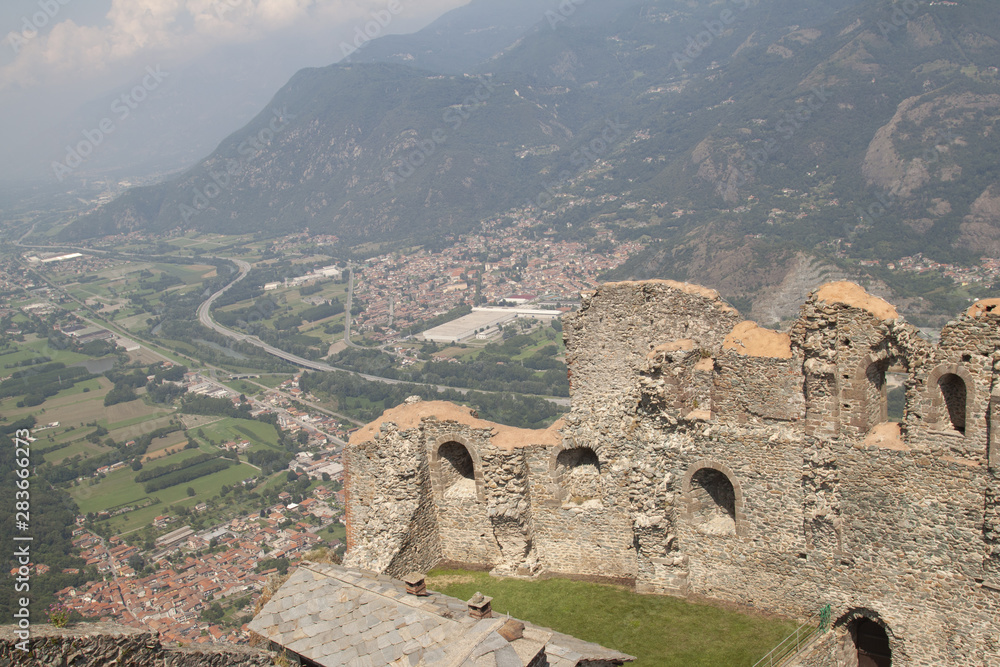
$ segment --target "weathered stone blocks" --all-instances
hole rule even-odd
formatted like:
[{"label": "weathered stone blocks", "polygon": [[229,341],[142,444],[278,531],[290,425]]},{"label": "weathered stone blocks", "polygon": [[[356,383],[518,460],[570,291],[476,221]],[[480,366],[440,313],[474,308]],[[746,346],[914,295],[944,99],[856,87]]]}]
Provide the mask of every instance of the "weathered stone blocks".
[{"label": "weathered stone blocks", "polygon": [[[415,403],[395,409],[358,433],[348,449],[350,564],[400,575],[445,560],[479,564],[517,575],[569,574],[629,580],[641,591],[713,597],[804,618],[830,604],[833,628],[803,665],[855,665],[870,640],[892,654],[893,665],[1000,665],[996,642],[1000,631],[1000,455],[995,444],[1000,406],[1000,311],[973,307],[943,329],[940,345],[929,343],[888,304],[850,283],[827,284],[812,294],[788,332],[769,331],[744,321],[710,289],[666,281],[609,284],[585,296],[581,310],[564,320],[572,400],[566,419],[543,432],[512,429],[481,421],[466,409],[443,403]],[[892,372],[905,377],[905,411],[900,423],[888,422],[887,375]]]}]

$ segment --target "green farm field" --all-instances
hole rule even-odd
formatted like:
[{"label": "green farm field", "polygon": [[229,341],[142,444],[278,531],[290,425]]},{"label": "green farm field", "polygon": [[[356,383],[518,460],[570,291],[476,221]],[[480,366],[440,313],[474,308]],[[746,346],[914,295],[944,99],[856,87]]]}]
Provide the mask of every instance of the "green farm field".
[{"label": "green farm field", "polygon": [[[127,527],[136,528],[150,523],[155,516],[165,513],[167,506],[178,503],[191,507],[218,494],[222,486],[233,485],[247,478],[259,476],[259,470],[248,464],[243,463],[229,467],[225,470],[146,494],[142,484],[133,481],[137,473],[128,467],[115,471],[92,487],[89,480],[71,488],[70,492],[83,513],[104,511],[121,505],[140,501],[148,496],[159,499],[160,503],[119,516],[108,521],[111,525],[120,529]],[[205,449],[183,450],[171,456],[156,460],[144,468],[152,468],[183,461],[203,453]],[[195,495],[189,498],[186,491],[189,486],[195,490]]]},{"label": "green farm field", "polygon": [[[17,403],[21,397],[11,397],[0,401],[0,413],[11,420],[34,414],[39,424],[60,421],[59,433],[71,426],[79,427],[86,423],[100,419],[104,409],[103,402],[104,396],[111,387],[111,382],[102,377],[87,381],[54,395],[38,406],[17,408]],[[90,392],[84,392],[83,388],[90,388]]]},{"label": "green farm field", "polygon": [[34,334],[27,334],[23,342],[18,342],[0,350],[0,377],[9,374],[7,370],[15,370],[14,365],[18,363],[41,357],[48,357],[53,362],[62,362],[68,366],[83,361],[91,359],[91,357],[65,349],[58,348],[50,345],[47,339],[40,339]]},{"label": "green farm field", "polygon": [[240,441],[246,439],[251,443],[250,451],[255,451],[261,448],[278,449],[278,438],[277,433],[273,426],[254,420],[248,420],[232,418],[225,418],[214,423],[192,431],[192,435],[203,442],[210,441],[220,446],[226,441]]}]

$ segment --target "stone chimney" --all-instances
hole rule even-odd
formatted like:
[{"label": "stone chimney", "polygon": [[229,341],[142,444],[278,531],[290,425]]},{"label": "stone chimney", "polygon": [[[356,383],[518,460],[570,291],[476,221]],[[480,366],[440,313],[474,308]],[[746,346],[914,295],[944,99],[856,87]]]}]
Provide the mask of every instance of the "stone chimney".
[{"label": "stone chimney", "polygon": [[428,596],[425,583],[425,575],[417,572],[413,572],[403,577],[403,581],[406,585],[406,592],[411,595],[420,596]]},{"label": "stone chimney", "polygon": [[491,604],[492,598],[483,596],[481,592],[476,592],[474,596],[467,602],[471,617],[478,620],[492,617],[492,613]]}]

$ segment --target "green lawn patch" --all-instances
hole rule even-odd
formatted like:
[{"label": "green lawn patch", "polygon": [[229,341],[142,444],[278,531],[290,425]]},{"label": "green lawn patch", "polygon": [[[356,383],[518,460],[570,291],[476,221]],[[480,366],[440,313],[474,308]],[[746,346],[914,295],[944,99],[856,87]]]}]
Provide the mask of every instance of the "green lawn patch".
[{"label": "green lawn patch", "polygon": [[326,540],[338,539],[342,542],[346,542],[346,527],[337,521],[318,532],[317,535]]},{"label": "green lawn patch", "polygon": [[477,590],[493,598],[494,613],[507,614],[636,656],[638,666],[689,667],[750,667],[797,627],[797,622],[735,612],[708,605],[694,604],[673,597],[637,594],[621,587],[561,579],[529,580],[495,578],[483,572],[432,570],[427,577],[427,587],[461,599],[469,599]]},{"label": "green lawn patch", "polygon": [[215,446],[221,446],[224,442],[247,440],[251,441],[251,451],[255,451],[261,447],[278,448],[278,438],[277,433],[273,426],[259,421],[231,418],[225,418],[215,423],[194,429],[190,432],[202,441],[214,442]]}]

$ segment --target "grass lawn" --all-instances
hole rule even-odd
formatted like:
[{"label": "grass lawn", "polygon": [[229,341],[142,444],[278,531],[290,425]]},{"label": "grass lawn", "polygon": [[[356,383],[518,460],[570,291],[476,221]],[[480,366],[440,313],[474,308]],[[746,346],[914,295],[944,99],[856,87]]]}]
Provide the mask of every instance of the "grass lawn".
[{"label": "grass lawn", "polygon": [[316,534],[326,540],[338,539],[342,542],[346,542],[346,527],[342,524],[338,522],[334,522],[334,523],[323,529]]},{"label": "grass lawn", "polygon": [[507,614],[636,656],[638,666],[689,667],[749,667],[797,627],[797,622],[740,613],[707,605],[693,604],[674,597],[637,594],[621,587],[560,579],[534,580],[502,579],[480,572],[433,570],[427,576],[427,587],[461,599],[469,599],[477,590],[493,598],[494,613]]},{"label": "grass lawn", "polygon": [[224,382],[225,385],[249,397],[251,396],[255,396],[263,391],[261,387],[245,380],[233,380],[235,381]]},{"label": "grass lawn", "polygon": [[262,374],[260,378],[255,378],[253,381],[271,388],[275,388],[285,381],[293,377],[291,374]]}]

